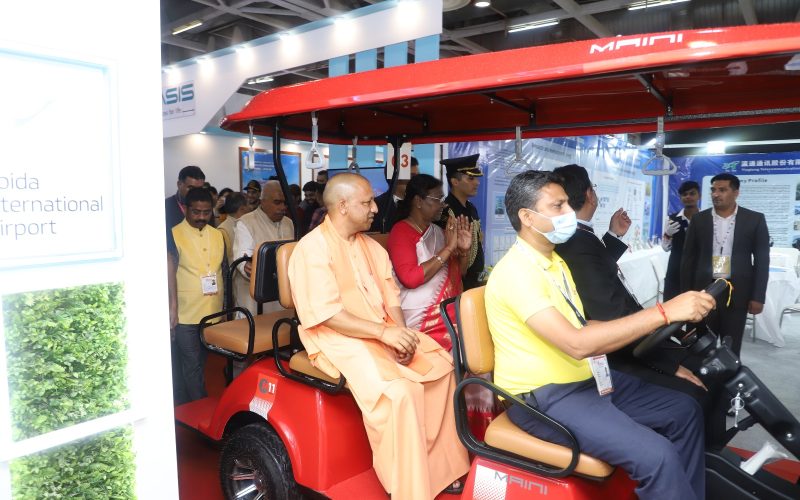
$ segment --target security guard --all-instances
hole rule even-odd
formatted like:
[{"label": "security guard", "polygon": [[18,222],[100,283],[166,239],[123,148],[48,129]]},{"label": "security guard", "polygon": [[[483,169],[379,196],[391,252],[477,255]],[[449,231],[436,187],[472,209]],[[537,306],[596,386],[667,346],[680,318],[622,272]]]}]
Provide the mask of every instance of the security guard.
[{"label": "security guard", "polygon": [[463,279],[463,286],[465,290],[483,285],[484,257],[482,243],[483,237],[477,208],[467,199],[476,195],[480,181],[479,178],[483,176],[481,169],[477,166],[479,154],[441,160],[440,163],[446,167],[446,173],[449,189],[449,193],[445,201],[448,207],[438,225],[445,229],[448,218],[464,215],[470,219],[472,234],[472,245],[469,251],[468,262],[468,269]]}]

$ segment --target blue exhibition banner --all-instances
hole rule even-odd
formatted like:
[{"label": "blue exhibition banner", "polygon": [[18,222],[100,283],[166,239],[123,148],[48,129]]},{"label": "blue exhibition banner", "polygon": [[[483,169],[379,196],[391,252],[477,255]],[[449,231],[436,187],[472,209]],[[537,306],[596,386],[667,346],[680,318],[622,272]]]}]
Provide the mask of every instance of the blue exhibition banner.
[{"label": "blue exhibition banner", "polygon": [[[653,179],[641,173],[643,165],[652,157],[652,153],[628,143],[625,136],[582,136],[570,137],[525,139],[521,142],[520,161],[516,158],[515,140],[449,144],[448,157],[457,157],[480,153],[479,164],[484,174],[476,196],[470,199],[480,214],[484,238],[483,242],[487,266],[493,266],[513,243],[517,237],[505,212],[505,193],[512,177],[523,170],[549,170],[569,164],[577,164],[586,168],[597,192],[599,204],[593,218],[596,228],[607,228],[612,215],[618,208],[625,208],[632,220],[632,225],[624,240],[635,247],[644,246],[653,235],[652,227],[661,228],[660,222],[653,223],[653,217],[658,211],[653,210]],[[662,206],[658,200],[654,206]]]},{"label": "blue exhibition banner", "polygon": [[767,221],[771,240],[775,246],[786,247],[800,244],[800,152],[753,154],[735,154],[711,156],[693,156],[672,158],[678,169],[677,173],[670,177],[669,190],[669,212],[674,213],[682,208],[677,190],[681,183],[688,180],[693,180],[701,186],[701,209],[711,208],[710,191],[710,180],[713,176],[725,172],[736,175],[740,180],[740,188],[738,202],[741,206],[763,213]]},{"label": "blue exhibition banner", "polygon": [[[277,178],[273,154],[257,150],[255,153],[255,164],[253,169],[248,169],[248,162],[249,150],[245,148],[240,148],[240,156],[241,190],[252,180],[256,180],[263,186],[264,183],[272,178]],[[300,178],[300,168],[301,158],[299,153],[289,153],[285,152],[281,154],[281,162],[288,184],[299,184]]]}]

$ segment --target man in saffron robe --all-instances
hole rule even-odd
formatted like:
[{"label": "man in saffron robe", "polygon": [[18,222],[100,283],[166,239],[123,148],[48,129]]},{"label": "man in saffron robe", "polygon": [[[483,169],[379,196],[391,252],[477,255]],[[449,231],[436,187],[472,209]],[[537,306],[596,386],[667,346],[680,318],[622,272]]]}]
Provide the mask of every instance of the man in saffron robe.
[{"label": "man in saffron robe", "polygon": [[329,212],[324,221],[297,244],[289,263],[289,276],[293,297],[301,324],[300,337],[314,365],[332,377],[344,376],[361,411],[373,453],[373,466],[385,490],[398,500],[432,499],[469,471],[468,455],[457,438],[452,399],[455,384],[451,356],[428,336],[406,328],[388,255],[381,245],[362,233],[369,229],[377,210],[370,184],[362,176],[342,173],[332,178],[326,187],[323,200]]}]

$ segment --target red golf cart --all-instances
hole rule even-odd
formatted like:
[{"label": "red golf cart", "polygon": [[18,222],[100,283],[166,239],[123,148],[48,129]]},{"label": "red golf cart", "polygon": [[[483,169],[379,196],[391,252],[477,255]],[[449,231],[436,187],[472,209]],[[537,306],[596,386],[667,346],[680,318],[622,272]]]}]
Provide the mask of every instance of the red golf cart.
[{"label": "red golf cart", "polygon": [[[666,130],[800,121],[800,74],[788,63],[800,50],[800,23],[673,32],[592,40],[468,56],[365,72],[271,90],[257,96],[240,112],[224,118],[223,129],[272,136],[274,151],[280,151],[282,139],[310,140],[315,135],[324,143],[372,145],[394,144],[396,153],[403,142],[430,143],[513,138],[519,126],[522,137],[565,136],[654,131],[661,116]],[[223,394],[177,407],[176,419],[214,440],[224,441],[219,475],[227,498],[286,499],[320,495],[335,499],[387,498],[372,467],[372,456],[360,413],[343,379],[334,380],[312,367],[299,339],[286,268],[295,243],[281,242],[263,245],[254,258],[251,292],[260,303],[279,299],[284,311],[253,315],[241,308],[243,319],[203,325],[203,342],[211,350],[248,365],[238,377],[231,378]],[[459,438],[474,456],[462,498],[562,498],[566,499],[633,498],[634,485],[624,472],[581,452],[569,429],[531,407],[526,408],[559,429],[572,445],[567,447],[544,442],[517,429],[503,413],[492,422],[481,440],[469,430],[463,388],[470,383],[481,384],[515,404],[525,404],[486,381],[467,374],[491,372],[493,357],[480,288],[454,298],[456,312],[450,323],[458,388],[454,397]],[[739,468],[741,458],[725,446],[736,433],[759,423],[796,458],[800,456],[800,423],[720,339],[710,333],[700,336],[673,325],[655,332],[639,346],[639,355],[669,335],[682,338],[685,347],[704,357],[701,374],[720,383],[720,402],[739,394],[749,415],[734,428],[709,437],[707,456],[708,498],[800,498],[798,477],[763,467],[751,475]],[[287,201],[291,199],[278,154],[275,163]],[[290,201],[289,213],[296,221],[296,206]],[[723,297],[727,289],[720,285],[716,293]],[[714,411],[728,410],[722,403]]]}]

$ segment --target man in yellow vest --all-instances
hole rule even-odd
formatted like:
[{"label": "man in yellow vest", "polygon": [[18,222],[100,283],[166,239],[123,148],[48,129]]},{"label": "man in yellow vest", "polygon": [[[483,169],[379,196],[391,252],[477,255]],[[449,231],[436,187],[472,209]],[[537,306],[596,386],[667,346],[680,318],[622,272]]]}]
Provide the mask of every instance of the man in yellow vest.
[{"label": "man in yellow vest", "polygon": [[188,397],[187,401],[175,401],[180,404],[206,397],[204,370],[206,354],[199,337],[199,323],[203,317],[221,310],[223,302],[223,266],[227,267],[224,242],[222,233],[209,224],[213,214],[213,201],[210,192],[202,188],[193,188],[187,192],[185,220],[171,229],[174,245],[170,248],[176,271],[174,278],[170,277],[170,317],[178,323],[174,325],[173,334],[179,353],[182,375]]}]

